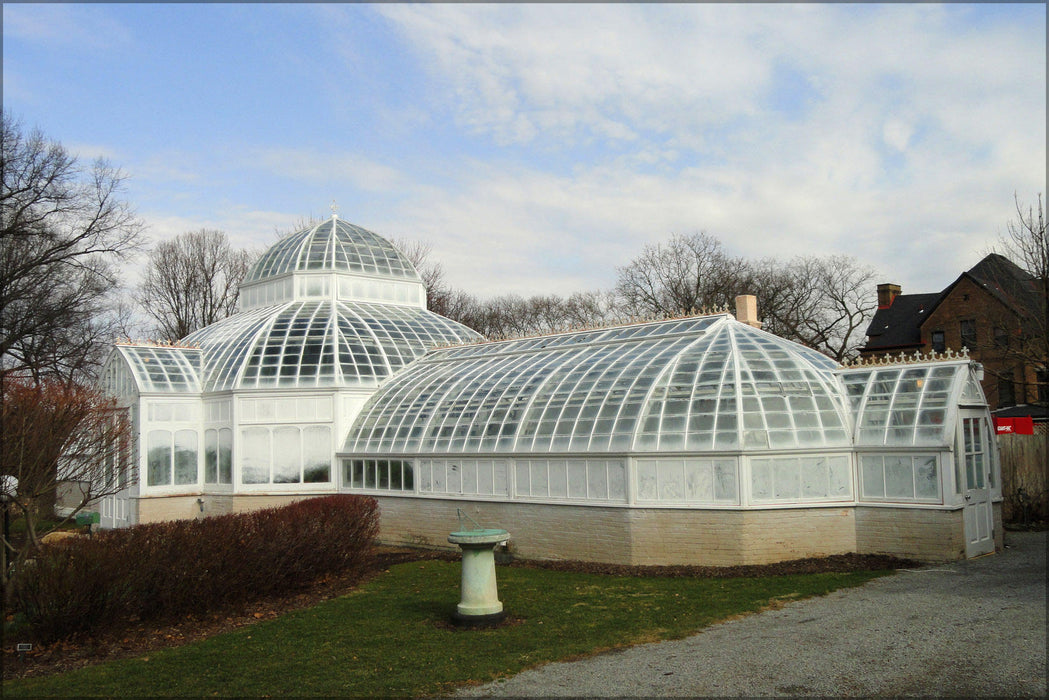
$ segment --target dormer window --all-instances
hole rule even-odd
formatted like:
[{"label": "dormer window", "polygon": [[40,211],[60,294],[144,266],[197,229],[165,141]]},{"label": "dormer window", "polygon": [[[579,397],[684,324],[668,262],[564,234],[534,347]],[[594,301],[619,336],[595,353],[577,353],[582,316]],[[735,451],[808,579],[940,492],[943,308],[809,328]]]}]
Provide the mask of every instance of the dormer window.
[{"label": "dormer window", "polygon": [[960,326],[961,343],[963,347],[973,350],[977,348],[977,332],[975,320],[961,320]]}]

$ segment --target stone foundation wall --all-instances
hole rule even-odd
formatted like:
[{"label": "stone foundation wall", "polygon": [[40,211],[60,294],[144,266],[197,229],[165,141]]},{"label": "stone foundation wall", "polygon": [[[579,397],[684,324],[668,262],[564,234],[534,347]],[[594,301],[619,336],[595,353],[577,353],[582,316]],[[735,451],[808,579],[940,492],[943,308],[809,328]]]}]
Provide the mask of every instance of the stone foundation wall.
[{"label": "stone foundation wall", "polygon": [[[507,503],[416,498],[379,497],[380,513],[380,540],[385,543],[457,549],[447,541],[448,534],[460,528],[456,509],[461,509],[481,526],[507,529],[511,535],[509,550],[516,556],[528,559],[554,559],[592,561],[627,564],[632,563],[629,548],[630,510],[625,508],[567,506],[516,502]],[[474,526],[464,519],[464,527],[469,529]]]},{"label": "stone foundation wall", "polygon": [[[381,543],[454,549],[446,537],[459,528],[458,508],[483,527],[498,527],[510,531],[509,551],[520,558],[576,560],[631,565],[679,564],[713,566],[772,563],[786,560],[849,553],[887,554],[933,562],[961,559],[966,555],[962,511],[864,506],[754,510],[657,509],[460,500],[379,496]],[[139,500],[139,522],[145,523],[239,512],[284,505],[311,495],[198,495],[144,498]],[[994,505],[996,549],[1002,549],[1001,503]],[[474,527],[467,519],[463,526]]]},{"label": "stone foundation wall", "polygon": [[[197,519],[211,515],[219,514],[218,510],[221,506],[213,500],[217,497],[197,494],[161,497],[138,498],[138,523],[142,524],[187,519]],[[203,512],[198,499],[204,502]],[[226,495],[226,499],[233,498]]]},{"label": "stone foundation wall", "polygon": [[510,550],[516,556],[533,559],[567,559],[633,565],[682,564],[712,566],[771,563],[784,560],[847,553],[857,550],[852,508],[816,508],[764,511],[619,508],[521,503],[500,503],[380,497],[381,527],[380,539],[385,543],[450,548],[446,536],[460,526],[455,510],[460,507],[482,527],[499,527],[511,533]]},{"label": "stone foundation wall", "polygon": [[864,554],[886,554],[929,562],[951,561],[965,558],[966,547],[962,509],[950,511],[926,509],[856,506],[857,552]]},{"label": "stone foundation wall", "polygon": [[857,552],[857,530],[854,507],[799,508],[753,511],[744,511],[744,547],[741,552],[743,564],[761,564],[805,558]]}]

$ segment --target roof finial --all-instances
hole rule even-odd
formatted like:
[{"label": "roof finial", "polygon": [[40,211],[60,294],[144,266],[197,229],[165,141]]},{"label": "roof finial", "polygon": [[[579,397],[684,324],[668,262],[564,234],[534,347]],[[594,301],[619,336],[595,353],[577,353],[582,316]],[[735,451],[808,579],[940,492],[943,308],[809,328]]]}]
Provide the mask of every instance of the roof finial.
[{"label": "roof finial", "polygon": [[335,200],[333,199],[331,203],[330,208],[332,212],[332,216],[333,218],[337,218],[338,205],[337,204]]}]

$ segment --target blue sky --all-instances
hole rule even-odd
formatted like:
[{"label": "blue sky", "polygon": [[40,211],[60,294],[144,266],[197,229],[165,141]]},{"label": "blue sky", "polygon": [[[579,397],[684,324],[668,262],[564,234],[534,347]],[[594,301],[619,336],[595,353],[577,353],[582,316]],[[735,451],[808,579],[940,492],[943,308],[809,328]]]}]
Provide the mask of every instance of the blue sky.
[{"label": "blue sky", "polygon": [[849,253],[912,292],[941,289],[988,251],[1013,215],[1013,194],[1032,202],[1046,183],[1046,5],[792,5],[162,4],[3,4],[3,109],[88,159],[104,155],[129,175],[127,194],[156,240],[203,227],[224,229],[238,245],[262,247],[304,216],[326,216],[334,199],[342,217],[389,237],[426,241],[452,284],[477,294],[570,292],[611,287],[617,267],[670,234],[706,231],[746,257]]}]

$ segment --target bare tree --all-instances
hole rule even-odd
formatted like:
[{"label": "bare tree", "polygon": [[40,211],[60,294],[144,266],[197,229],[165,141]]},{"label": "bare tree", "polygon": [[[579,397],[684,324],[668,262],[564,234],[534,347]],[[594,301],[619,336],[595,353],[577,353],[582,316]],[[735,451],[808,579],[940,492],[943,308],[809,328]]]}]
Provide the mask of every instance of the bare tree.
[{"label": "bare tree", "polygon": [[1016,219],[1007,223],[1006,232],[999,237],[997,251],[1019,268],[1019,272],[1007,265],[994,266],[999,271],[991,282],[1002,303],[991,322],[995,327],[1007,331],[1006,335],[990,339],[994,348],[987,348],[1001,357],[1004,367],[1010,368],[1025,384],[1033,384],[1030,401],[1043,405],[1049,404],[1049,241],[1047,237],[1041,192],[1038,193],[1036,206],[1025,204],[1014,194]]},{"label": "bare tree", "polygon": [[490,338],[516,337],[554,333],[582,327],[604,325],[616,321],[616,311],[611,293],[595,291],[575,293],[566,298],[555,295],[538,295],[526,298],[519,295],[511,294],[483,300],[460,290],[452,290],[447,295],[446,316],[467,326]]},{"label": "bare tree", "polygon": [[689,235],[674,235],[665,243],[645,246],[641,254],[625,267],[618,268],[618,277],[615,290],[621,308],[628,313],[636,315],[676,315],[730,304],[744,283],[747,272],[745,262],[740,258],[729,256],[716,238],[702,232]]},{"label": "bare tree", "polygon": [[2,448],[0,452],[0,472],[9,477],[2,480],[4,507],[12,508],[25,522],[26,544],[19,549],[5,539],[3,545],[4,559],[11,559],[12,565],[1,570],[5,591],[11,591],[10,580],[18,575],[39,544],[37,526],[40,515],[47,515],[53,494],[60,480],[77,486],[77,501],[67,519],[96,499],[117,493],[130,485],[135,475],[128,468],[132,442],[129,416],[98,389],[70,382],[47,380],[41,382],[12,378],[5,383],[0,421]]},{"label": "bare tree", "polygon": [[860,263],[850,256],[836,255],[816,259],[812,264],[814,274],[812,278],[818,295],[816,310],[800,324],[802,331],[800,341],[830,356],[840,362],[857,354],[858,348],[866,342],[864,332],[876,310],[875,273],[873,269]]},{"label": "bare tree", "polygon": [[276,239],[280,239],[292,234],[297,233],[305,229],[310,229],[322,222],[322,219],[316,218],[311,214],[307,216],[300,216],[289,228],[284,228],[277,226],[274,227],[274,235]]},{"label": "bare tree", "polygon": [[747,293],[757,296],[764,328],[770,332],[806,345],[840,361],[852,355],[864,341],[863,332],[875,309],[873,287],[874,271],[848,256],[800,257],[786,263],[769,258],[753,262],[727,255],[717,238],[701,233],[688,236],[674,235],[666,243],[649,246],[627,266],[620,268],[615,292],[620,308],[629,314],[674,315],[718,307],[731,307],[736,295]]},{"label": "bare tree", "polygon": [[102,358],[99,349],[116,333],[111,312],[120,286],[115,264],[137,251],[142,225],[122,197],[124,176],[103,159],[86,168],[59,144],[48,140],[38,131],[27,133],[4,111],[0,130],[0,169],[3,178],[0,193],[0,355],[0,379],[11,374],[40,377],[56,373],[67,377],[88,375]]},{"label": "bare tree", "polygon": [[447,317],[450,307],[452,291],[447,285],[442,264],[432,259],[432,246],[428,243],[416,240],[406,239],[393,239],[392,244],[404,254],[415,267],[425,287],[428,310]]},{"label": "bare tree", "polygon": [[251,251],[233,249],[223,231],[200,229],[157,244],[150,253],[145,277],[140,286],[139,300],[144,310],[156,323],[155,333],[160,340],[174,341],[230,315],[235,312],[241,281],[257,254]]}]

